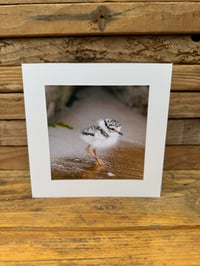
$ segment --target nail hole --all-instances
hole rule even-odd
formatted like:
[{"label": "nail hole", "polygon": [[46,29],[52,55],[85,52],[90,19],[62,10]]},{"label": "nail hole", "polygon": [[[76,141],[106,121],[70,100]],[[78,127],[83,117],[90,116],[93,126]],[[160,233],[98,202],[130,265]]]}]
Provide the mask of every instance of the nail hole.
[{"label": "nail hole", "polygon": [[192,41],[197,42],[199,42],[200,40],[200,35],[191,35],[191,37]]},{"label": "nail hole", "polygon": [[104,15],[100,15],[100,18],[103,19],[104,19]]}]

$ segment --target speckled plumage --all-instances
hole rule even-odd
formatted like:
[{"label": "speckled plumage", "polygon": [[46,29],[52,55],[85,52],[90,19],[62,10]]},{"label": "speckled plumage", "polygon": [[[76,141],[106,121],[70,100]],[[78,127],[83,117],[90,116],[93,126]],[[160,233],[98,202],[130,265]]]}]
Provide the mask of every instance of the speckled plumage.
[{"label": "speckled plumage", "polygon": [[[124,135],[121,132],[121,123],[114,119],[102,119],[104,120],[99,120],[98,123],[100,125],[93,125],[85,129],[81,132],[81,137],[88,145],[86,149],[86,152],[94,157],[99,165],[102,166],[102,161],[97,157],[96,152],[96,148],[101,149],[107,148],[111,147],[117,143],[120,135]],[[93,152],[92,154],[90,148],[91,148]]]}]

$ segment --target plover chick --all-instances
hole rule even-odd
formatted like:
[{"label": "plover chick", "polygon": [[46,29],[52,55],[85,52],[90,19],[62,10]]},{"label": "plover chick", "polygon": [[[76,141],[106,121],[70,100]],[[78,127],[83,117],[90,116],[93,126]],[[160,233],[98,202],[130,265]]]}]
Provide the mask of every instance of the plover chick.
[{"label": "plover chick", "polygon": [[81,132],[81,136],[84,141],[89,144],[86,148],[85,151],[90,155],[94,157],[98,165],[101,167],[104,165],[104,162],[97,156],[96,149],[102,149],[109,148],[113,146],[118,142],[120,134],[121,135],[123,135],[121,131],[121,125],[117,120],[113,119],[104,119],[98,121],[98,125],[93,125],[85,129]]}]

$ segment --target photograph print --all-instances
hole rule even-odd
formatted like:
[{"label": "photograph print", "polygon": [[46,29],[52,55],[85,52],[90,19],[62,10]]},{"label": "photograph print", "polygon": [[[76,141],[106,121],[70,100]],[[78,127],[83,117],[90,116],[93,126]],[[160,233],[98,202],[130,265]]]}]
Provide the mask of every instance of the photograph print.
[{"label": "photograph print", "polygon": [[29,160],[32,197],[43,197],[159,197],[161,191],[166,134],[168,117],[172,69],[172,64],[140,63],[41,63],[37,64],[23,64],[22,67],[26,120]]},{"label": "photograph print", "polygon": [[48,122],[48,128],[52,179],[143,179],[146,131],[148,104],[148,98],[149,86],[51,86],[45,86],[46,106]]}]

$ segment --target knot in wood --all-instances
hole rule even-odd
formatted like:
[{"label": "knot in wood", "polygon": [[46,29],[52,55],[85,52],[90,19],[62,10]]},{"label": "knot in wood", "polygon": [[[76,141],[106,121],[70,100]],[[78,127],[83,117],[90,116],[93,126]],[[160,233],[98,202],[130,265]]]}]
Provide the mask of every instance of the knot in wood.
[{"label": "knot in wood", "polygon": [[100,31],[104,31],[106,27],[106,25],[109,21],[111,17],[111,11],[105,6],[100,6],[94,11],[93,16],[93,20],[98,26]]}]

